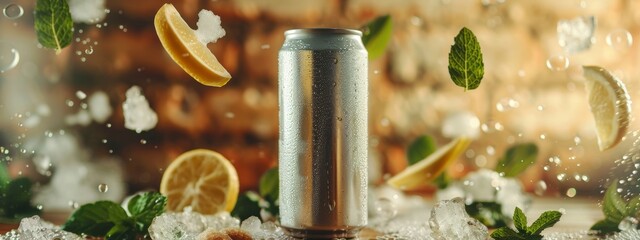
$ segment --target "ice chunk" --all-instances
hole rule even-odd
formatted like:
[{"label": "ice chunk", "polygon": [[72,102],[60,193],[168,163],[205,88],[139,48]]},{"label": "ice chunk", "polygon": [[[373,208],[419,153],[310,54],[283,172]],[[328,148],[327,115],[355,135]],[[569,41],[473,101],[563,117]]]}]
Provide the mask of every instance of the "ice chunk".
[{"label": "ice chunk", "polygon": [[444,240],[449,239],[486,240],[489,234],[487,227],[485,226],[479,221],[469,216],[466,211],[464,201],[462,198],[456,198],[452,200],[445,200],[437,203],[431,212],[431,216],[429,220],[429,225],[435,239],[440,239]]},{"label": "ice chunk", "polygon": [[68,0],[69,8],[72,18],[75,23],[96,23],[101,21],[106,17],[105,4],[106,0]]},{"label": "ice chunk", "polygon": [[112,114],[112,108],[109,102],[109,98],[106,93],[101,91],[97,91],[90,96],[88,100],[89,110],[90,115],[96,122],[101,123],[105,122]]},{"label": "ice chunk", "polygon": [[385,226],[383,235],[376,239],[399,239],[426,240],[430,240],[434,239],[433,234],[431,230],[427,221],[409,220],[404,219],[398,220],[391,221]]},{"label": "ice chunk", "polygon": [[464,178],[463,183],[463,188],[466,194],[466,196],[474,201],[483,202],[491,202],[495,201],[496,192],[503,184],[503,180],[501,176],[496,172],[488,169],[480,169],[476,171],[471,173],[470,173]]},{"label": "ice chunk", "polygon": [[592,44],[592,40],[596,26],[596,18],[593,16],[584,16],[568,20],[564,20],[558,21],[557,25],[557,29],[558,39],[560,46],[566,51],[570,53],[574,53],[589,49]]},{"label": "ice chunk", "polygon": [[41,220],[39,216],[32,216],[34,217],[26,218],[22,219],[19,227],[17,233],[19,237],[13,239],[28,240],[47,240],[56,239],[75,240],[79,240],[84,239],[79,236],[72,233],[61,230],[60,228],[52,224],[45,221]]},{"label": "ice chunk", "polygon": [[284,232],[273,222],[269,221],[262,223],[258,217],[253,216],[244,220],[241,224],[240,230],[244,231],[248,234],[254,239],[289,239],[284,236]]},{"label": "ice chunk", "polygon": [[199,18],[197,24],[198,29],[195,32],[196,35],[199,41],[206,45],[207,44],[213,42],[215,43],[218,39],[222,37],[226,34],[225,30],[221,26],[221,21],[220,17],[216,15],[212,12],[204,9],[199,12],[198,16]]},{"label": "ice chunk", "polygon": [[239,220],[232,217],[227,213],[225,212],[214,215],[202,215],[196,212],[191,212],[190,209],[185,209],[185,212],[172,213],[170,212],[164,213],[154,219],[149,229],[149,232],[152,239],[159,240],[170,239],[189,240],[196,239],[197,236],[206,230],[219,231],[228,228],[239,228]]},{"label": "ice chunk", "polygon": [[457,138],[455,137],[465,136],[473,139],[477,138],[480,132],[480,122],[477,116],[473,113],[464,111],[450,113],[446,118],[443,123],[442,132],[443,136],[451,138]]},{"label": "ice chunk", "polygon": [[157,114],[150,108],[149,104],[146,99],[141,93],[140,87],[136,86],[133,86],[127,90],[126,95],[126,99],[123,105],[123,112],[125,120],[125,127],[128,129],[134,130],[139,133],[143,131],[149,130],[155,127],[157,123],[158,119]]},{"label": "ice chunk", "polygon": [[86,126],[90,124],[91,122],[91,117],[88,111],[83,109],[72,115],[68,115],[65,119],[65,123],[69,125],[77,125]]}]

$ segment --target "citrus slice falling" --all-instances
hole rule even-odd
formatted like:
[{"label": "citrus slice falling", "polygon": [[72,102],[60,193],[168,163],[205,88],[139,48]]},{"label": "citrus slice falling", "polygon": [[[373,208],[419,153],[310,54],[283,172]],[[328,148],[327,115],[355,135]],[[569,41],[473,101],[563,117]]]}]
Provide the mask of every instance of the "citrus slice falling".
[{"label": "citrus slice falling", "polygon": [[596,126],[599,149],[602,151],[610,148],[618,144],[626,133],[629,124],[630,114],[630,107],[631,101],[624,83],[612,75],[610,72],[603,68],[595,66],[583,66],[586,81],[585,85],[588,93],[590,108],[595,120]]},{"label": "citrus slice falling", "polygon": [[219,62],[209,49],[204,44],[199,41],[193,29],[191,29],[180,15],[172,4],[165,4],[157,11],[154,21],[156,32],[164,48],[170,56],[180,67],[197,81],[205,85],[219,87],[224,85],[232,78],[227,71]]},{"label": "citrus slice falling", "polygon": [[203,149],[196,149],[184,153],[177,157],[169,166],[164,173],[160,187],[160,192],[167,197],[167,210],[172,211],[183,211],[185,207],[191,207],[192,210],[203,214],[214,214],[223,211],[230,212],[234,207],[237,200],[239,189],[239,183],[236,171],[232,164],[224,157],[220,154],[214,151]]},{"label": "citrus slice falling", "polygon": [[403,190],[410,190],[425,185],[430,181],[434,179],[452,163],[456,160],[459,155],[467,148],[470,143],[470,139],[463,137],[461,137],[453,140],[444,146],[438,149],[426,158],[408,167],[387,181],[388,184],[396,188]]}]

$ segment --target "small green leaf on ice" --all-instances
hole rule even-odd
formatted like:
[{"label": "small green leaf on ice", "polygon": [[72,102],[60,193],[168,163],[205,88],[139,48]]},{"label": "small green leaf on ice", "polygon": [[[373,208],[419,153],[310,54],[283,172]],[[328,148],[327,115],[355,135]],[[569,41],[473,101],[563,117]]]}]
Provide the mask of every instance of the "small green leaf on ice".
[{"label": "small green leaf on ice", "polygon": [[484,75],[484,66],[483,57],[479,43],[472,31],[465,27],[463,27],[454,39],[454,45],[452,45],[449,54],[449,64],[448,68],[451,78],[456,85],[463,87],[465,91],[470,89],[474,89],[478,87]]},{"label": "small green leaf on ice", "polygon": [[56,53],[60,53],[62,48],[63,48],[70,44],[72,40],[72,34],[73,24],[67,0],[37,0],[35,12],[35,29],[39,43],[45,47],[55,49]]},{"label": "small green leaf on ice", "polygon": [[391,38],[392,26],[391,16],[387,15],[379,17],[368,23],[362,27],[363,31],[362,41],[364,45],[368,52],[369,59],[372,60],[377,58],[381,56],[384,52]]},{"label": "small green leaf on ice", "polygon": [[558,211],[546,211],[535,221],[532,224],[528,229],[527,232],[528,233],[532,235],[538,235],[545,229],[551,227],[557,223],[560,219],[562,215],[563,214]]},{"label": "small green leaf on ice", "polygon": [[513,215],[514,224],[517,230],[521,232],[526,232],[527,228],[527,219],[522,210],[518,207],[516,207],[514,211],[514,217]]}]

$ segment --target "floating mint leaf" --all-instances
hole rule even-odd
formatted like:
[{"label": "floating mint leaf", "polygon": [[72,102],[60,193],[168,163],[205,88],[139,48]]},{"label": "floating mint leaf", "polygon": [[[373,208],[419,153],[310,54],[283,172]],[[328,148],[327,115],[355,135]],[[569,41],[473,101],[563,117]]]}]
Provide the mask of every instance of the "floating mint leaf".
[{"label": "floating mint leaf", "polygon": [[70,44],[72,40],[72,32],[73,24],[67,0],[37,0],[35,12],[35,29],[39,43],[45,47],[55,49],[56,53],[60,53],[62,48],[63,48]]},{"label": "floating mint leaf", "polygon": [[407,158],[410,166],[424,159],[436,150],[437,147],[435,141],[431,136],[424,135],[417,138],[412,142],[407,150]]},{"label": "floating mint leaf", "polygon": [[560,219],[562,215],[563,214],[558,211],[546,211],[535,221],[532,224],[527,230],[527,233],[531,235],[540,235],[541,232],[545,229],[551,227],[557,223]]},{"label": "floating mint leaf", "polygon": [[448,68],[451,78],[455,84],[466,89],[464,90],[474,89],[478,87],[484,75],[484,67],[483,58],[479,42],[473,32],[464,26],[454,39],[454,42],[449,53],[449,64]]},{"label": "floating mint leaf", "polygon": [[261,196],[271,202],[275,202],[278,198],[279,194],[279,181],[278,168],[274,167],[265,172],[261,177],[259,183],[259,191]]},{"label": "floating mint leaf", "polygon": [[368,23],[362,27],[363,31],[362,41],[364,45],[368,52],[368,58],[371,60],[375,59],[381,56],[384,52],[391,38],[392,26],[391,16],[387,15],[379,17]]},{"label": "floating mint leaf", "polygon": [[526,144],[521,144],[515,145],[511,147],[507,150],[505,154],[498,162],[496,168],[496,172],[503,173],[505,177],[515,177],[526,170],[530,166],[535,163],[538,153],[538,149],[536,145],[532,143],[528,143]]},{"label": "floating mint leaf", "polygon": [[514,217],[513,215],[514,224],[516,228],[519,232],[526,232],[527,228],[527,219],[522,210],[518,207],[516,207],[514,211]]}]

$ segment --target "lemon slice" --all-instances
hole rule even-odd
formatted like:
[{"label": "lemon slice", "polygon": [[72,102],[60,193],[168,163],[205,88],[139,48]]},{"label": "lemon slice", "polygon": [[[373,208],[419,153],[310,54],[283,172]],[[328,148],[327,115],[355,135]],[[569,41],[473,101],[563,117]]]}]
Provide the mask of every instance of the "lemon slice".
[{"label": "lemon slice", "polygon": [[160,192],[167,197],[167,210],[172,211],[183,211],[185,207],[191,207],[192,210],[203,214],[213,214],[223,211],[230,212],[234,207],[237,200],[239,189],[239,183],[236,171],[232,164],[220,154],[214,151],[203,149],[196,149],[184,153],[177,157],[169,166],[164,173],[162,179],[160,187]]},{"label": "lemon slice", "polygon": [[470,143],[470,139],[464,137],[460,137],[450,142],[446,145],[438,149],[426,158],[413,165],[410,166],[387,181],[388,184],[396,188],[403,190],[410,190],[425,185],[430,181],[434,179],[452,163],[456,160],[459,155],[467,148]]},{"label": "lemon slice", "polygon": [[190,28],[180,15],[172,4],[165,4],[157,11],[154,21],[156,32],[164,48],[169,54],[172,59],[186,72],[196,80],[204,85],[220,87],[224,85],[231,79],[230,75],[206,46],[198,40],[193,29]]},{"label": "lemon slice", "polygon": [[610,148],[618,144],[626,133],[629,124],[630,114],[630,107],[631,101],[624,83],[615,77],[608,71],[600,67],[594,66],[584,66],[584,75],[586,79],[586,88],[588,92],[590,108],[595,120],[596,126],[599,149],[602,151]]}]

